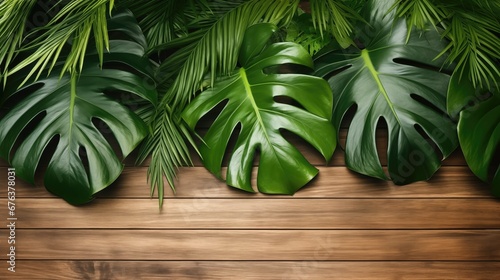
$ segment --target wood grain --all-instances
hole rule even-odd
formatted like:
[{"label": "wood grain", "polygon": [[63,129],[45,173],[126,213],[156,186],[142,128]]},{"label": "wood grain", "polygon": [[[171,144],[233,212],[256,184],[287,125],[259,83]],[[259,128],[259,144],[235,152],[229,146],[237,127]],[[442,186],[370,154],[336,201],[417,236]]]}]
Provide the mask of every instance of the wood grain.
[{"label": "wood grain", "polygon": [[[66,228],[123,229],[127,228],[156,229],[364,229],[368,230],[377,229],[500,229],[500,220],[497,215],[500,211],[500,203],[492,199],[318,199],[168,199],[159,212],[157,200],[139,199],[128,200],[122,199],[100,200],[93,204],[81,207],[74,207],[59,199],[17,199],[17,215],[21,220],[18,224],[18,229],[33,228],[41,228],[62,229]],[[7,209],[6,199],[1,199],[0,209]]]},{"label": "wood grain", "polygon": [[[19,260],[182,260],[206,260],[301,261],[326,261],[330,260],[357,261],[500,261],[500,231],[496,230],[136,230],[132,229],[120,230],[83,230],[26,229],[17,231],[16,255]],[[7,229],[1,229],[1,236],[5,236]],[[4,254],[1,259],[7,259]]]},{"label": "wood grain", "polygon": [[268,261],[264,262],[254,261],[116,261],[30,261],[20,260],[18,264],[18,272],[9,274],[3,273],[11,279],[49,279],[54,280],[77,279],[98,279],[102,280],[117,279],[200,279],[208,280],[233,279],[263,279],[301,280],[310,279],[387,279],[391,280],[404,279],[410,280],[423,279],[458,279],[462,280],[479,279],[489,280],[500,278],[500,262],[357,262],[347,261],[343,262],[325,261]]},{"label": "wood grain", "polygon": [[[447,166],[441,168],[431,180],[413,183],[405,186],[397,186],[391,182],[371,178],[357,174],[343,167],[318,167],[320,173],[315,179],[293,196],[299,198],[470,198],[491,198],[490,188],[474,176],[467,167],[457,167]],[[176,185],[176,193],[175,196],[167,185],[165,197],[188,198],[288,198],[291,196],[282,196],[247,193],[227,186],[224,182],[215,177],[202,167],[180,168]],[[150,198],[150,190],[147,181],[147,168],[143,167],[125,168],[123,173],[117,181],[96,196],[102,198]],[[31,185],[18,178],[17,183],[17,196],[31,198],[54,197],[43,186],[42,178],[38,178],[36,187]],[[7,169],[0,167],[0,182],[6,182]],[[6,188],[0,188],[0,197],[6,198]],[[253,169],[254,186],[257,169]]]}]

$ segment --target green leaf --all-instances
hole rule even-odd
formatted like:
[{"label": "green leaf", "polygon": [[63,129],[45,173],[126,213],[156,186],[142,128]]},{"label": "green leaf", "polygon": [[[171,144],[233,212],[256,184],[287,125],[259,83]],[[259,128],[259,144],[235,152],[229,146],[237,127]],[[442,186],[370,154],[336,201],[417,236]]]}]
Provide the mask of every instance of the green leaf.
[{"label": "green leaf", "polygon": [[[345,50],[335,49],[323,52],[316,60],[317,75],[327,78],[334,93],[334,102],[333,123],[338,129],[347,112],[355,106],[356,110],[349,127],[346,146],[346,166],[356,172],[383,179],[387,178],[379,160],[375,138],[378,123],[382,120],[387,124],[388,134],[388,171],[391,178],[396,184],[404,184],[430,178],[440,166],[442,158],[435,152],[434,148],[439,149],[445,158],[458,146],[455,125],[446,114],[446,97],[449,75],[439,71],[442,61],[433,60],[444,46],[439,35],[435,30],[414,34],[406,41],[407,27],[404,20],[394,20],[394,13],[387,13],[394,1],[369,1],[365,8],[365,18],[373,28],[359,25],[356,34],[356,40],[366,47],[362,49],[352,48]],[[419,130],[427,136],[420,135]]]},{"label": "green leaf", "polygon": [[500,98],[494,94],[491,98],[461,112],[458,127],[458,133],[460,145],[468,165],[475,175],[484,181],[492,184],[494,195],[500,196],[500,166],[494,166],[495,159],[494,158],[495,154],[500,148]]},{"label": "green leaf", "polygon": [[[198,121],[218,105],[226,101],[226,105],[211,126],[203,139],[206,144],[199,147],[205,166],[220,178],[222,161],[230,139],[237,127],[242,126],[229,162],[226,178],[227,183],[231,186],[253,192],[250,180],[253,161],[256,152],[260,151],[260,157],[257,184],[259,191],[266,193],[292,194],[312,179],[319,172],[303,156],[299,151],[282,136],[280,130],[287,130],[300,136],[318,150],[329,161],[335,148],[335,131],[330,122],[332,103],[332,97],[327,83],[322,79],[302,74],[292,74],[268,73],[269,69],[283,64],[293,64],[312,67],[312,59],[304,48],[294,43],[275,43],[263,49],[271,35],[269,31],[276,27],[271,24],[258,24],[249,28],[244,37],[240,55],[241,67],[228,77],[218,79],[212,88],[207,89],[198,96],[187,106],[182,115],[190,128],[194,129]],[[278,96],[290,97],[301,105],[304,109],[275,101]]]},{"label": "green leaf", "polygon": [[472,82],[470,81],[468,73],[464,73],[461,75],[460,71],[454,71],[451,77],[448,89],[447,96],[447,111],[450,116],[454,119],[458,119],[460,112],[466,107],[470,104],[473,104],[482,99],[483,96],[487,90],[483,90],[480,88],[475,88]]},{"label": "green leaf", "polygon": [[[143,120],[126,107],[106,95],[107,91],[123,92],[135,95],[150,102],[155,102],[157,98],[155,89],[148,85],[146,75],[141,75],[118,69],[107,68],[105,63],[126,65],[141,73],[147,73],[148,59],[143,57],[146,48],[142,34],[134,34],[140,30],[127,27],[138,27],[131,13],[124,12],[116,15],[109,26],[118,25],[114,30],[133,36],[140,40],[110,40],[110,54],[104,55],[104,70],[99,65],[100,58],[97,50],[85,57],[87,63],[80,74],[67,74],[59,78],[59,73],[52,74],[20,89],[10,96],[29,94],[14,106],[0,122],[0,156],[7,159],[16,170],[18,176],[34,184],[35,173],[48,144],[55,139],[59,139],[44,175],[44,182],[47,189],[72,204],[80,204],[90,201],[93,195],[111,184],[121,173],[123,165],[103,133],[92,121],[98,119],[105,123],[118,143],[123,157],[127,156],[147,134],[147,127]],[[86,168],[80,149],[84,149],[89,164]]]}]

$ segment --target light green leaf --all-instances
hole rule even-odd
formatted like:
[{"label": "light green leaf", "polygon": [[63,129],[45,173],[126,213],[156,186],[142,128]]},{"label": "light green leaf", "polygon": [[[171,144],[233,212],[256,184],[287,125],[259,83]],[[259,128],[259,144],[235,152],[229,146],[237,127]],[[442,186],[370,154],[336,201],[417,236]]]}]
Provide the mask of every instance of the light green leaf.
[{"label": "light green leaf", "polygon": [[[300,136],[318,150],[329,161],[335,148],[335,131],[330,123],[332,102],[332,97],[327,83],[322,79],[302,74],[290,74],[268,73],[266,69],[285,64],[293,64],[312,67],[312,59],[304,48],[294,43],[278,43],[270,45],[262,50],[271,35],[269,31],[275,28],[270,24],[260,24],[251,27],[245,34],[240,55],[242,67],[228,77],[217,80],[213,88],[204,91],[189,104],[181,116],[193,130],[199,120],[218,105],[226,101],[226,105],[211,126],[203,139],[206,144],[199,147],[205,166],[213,173],[220,177],[222,161],[230,138],[239,125],[241,129],[229,162],[226,180],[229,185],[251,192],[253,191],[250,180],[254,156],[259,152],[260,156],[257,184],[259,191],[266,193],[292,194],[312,179],[318,172],[316,168],[309,164],[302,154],[281,135],[280,130],[287,130]],[[275,101],[277,96],[287,96],[299,103],[304,109]]]},{"label": "light green leaf", "polygon": [[[359,25],[355,36],[364,49],[353,48],[346,50],[333,49],[325,51],[316,59],[317,75],[327,78],[334,93],[334,102],[333,123],[338,129],[347,112],[354,107],[356,111],[349,127],[346,146],[346,165],[356,172],[383,179],[387,178],[379,160],[376,143],[376,132],[378,123],[382,120],[388,125],[388,171],[391,178],[396,184],[404,184],[430,178],[440,166],[442,157],[435,152],[434,148],[439,149],[445,158],[458,146],[455,125],[446,115],[446,94],[450,76],[439,71],[442,61],[433,60],[444,46],[439,34],[434,30],[413,35],[406,41],[407,27],[404,20],[394,20],[394,13],[386,13],[395,1],[390,0],[378,1],[371,0],[365,6],[365,18],[373,28]],[[419,130],[426,136],[420,135]]]}]

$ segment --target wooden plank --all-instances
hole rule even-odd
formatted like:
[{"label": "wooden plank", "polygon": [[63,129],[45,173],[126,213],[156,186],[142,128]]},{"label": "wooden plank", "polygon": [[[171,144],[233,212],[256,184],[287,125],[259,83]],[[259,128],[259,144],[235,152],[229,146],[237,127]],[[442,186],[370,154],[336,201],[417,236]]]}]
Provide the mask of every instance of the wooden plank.
[{"label": "wooden plank", "polygon": [[[79,229],[96,228],[119,229],[130,228],[153,229],[474,229],[500,229],[500,220],[497,215],[500,211],[500,203],[492,199],[310,199],[168,199],[159,212],[157,201],[145,199],[122,199],[100,200],[93,204],[81,207],[74,207],[59,199],[18,199],[16,203],[16,215],[20,220],[17,224],[18,229],[33,228],[72,228]],[[0,209],[7,209],[7,200],[3,198],[0,202]]]},{"label": "wooden plank", "polygon": [[[18,260],[181,260],[225,260],[229,261],[246,260],[265,261],[269,260],[288,261],[325,261],[329,260],[358,261],[482,261],[500,261],[500,231],[496,230],[314,230],[95,230],[56,230],[52,229],[36,230],[25,229],[16,231],[16,255]],[[7,230],[2,228],[0,236],[6,236]],[[2,254],[1,258],[5,260],[7,255]]]},{"label": "wooden plank", "polygon": [[16,263],[16,273],[1,272],[9,279],[50,279],[54,280],[73,279],[148,279],[152,278],[171,279],[203,279],[207,280],[226,279],[255,279],[288,279],[292,280],[307,279],[446,279],[483,279],[488,280],[500,278],[500,262],[362,262],[300,261],[293,262],[273,261],[262,262],[250,261],[239,262],[235,261],[86,261],[27,261],[21,260]]},{"label": "wooden plank", "polygon": [[[391,182],[370,178],[350,171],[344,167],[319,167],[320,172],[317,178],[293,196],[300,198],[412,198],[487,198],[491,197],[490,188],[474,176],[467,167],[450,167],[442,167],[431,180],[419,182],[404,186],[396,186]],[[271,198],[291,196],[264,195],[259,193],[253,194],[230,188],[222,181],[216,178],[203,167],[192,167],[190,168],[181,168],[176,185],[177,190],[175,197],[180,198],[231,198],[235,197],[244,198]],[[127,198],[149,198],[150,191],[147,181],[147,168],[143,167],[125,168],[124,172],[116,182],[98,195],[98,197]],[[42,184],[42,178],[38,178],[36,186],[32,186],[21,180],[17,179],[17,197],[27,197],[34,198],[54,196],[46,191]],[[6,182],[7,168],[0,168],[0,182]],[[174,195],[167,185],[165,197],[174,197]],[[0,198],[6,198],[6,188],[0,188]],[[253,178],[253,185],[255,186],[256,169],[254,169]]]}]

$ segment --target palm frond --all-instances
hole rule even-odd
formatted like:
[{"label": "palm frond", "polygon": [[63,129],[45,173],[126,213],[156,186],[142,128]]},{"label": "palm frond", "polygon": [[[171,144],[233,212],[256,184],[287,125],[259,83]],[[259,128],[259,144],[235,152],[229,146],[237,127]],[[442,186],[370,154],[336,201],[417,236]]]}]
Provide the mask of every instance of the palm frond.
[{"label": "palm frond", "polygon": [[31,54],[12,69],[8,71],[9,75],[14,73],[28,66],[32,67],[26,79],[27,80],[38,71],[36,77],[37,79],[48,65],[49,72],[58,60],[60,54],[69,41],[71,45],[70,53],[66,60],[61,74],[67,71],[72,72],[76,72],[81,71],[88,43],[92,33],[95,40],[96,47],[101,61],[105,49],[109,49],[107,25],[107,19],[108,5],[110,13],[115,0],[80,0],[68,2],[51,20],[47,25],[34,30],[34,32],[41,34],[19,51],[31,51]]},{"label": "palm frond", "polygon": [[500,58],[500,53],[498,49],[500,45],[500,38],[496,34],[500,33],[500,23],[483,13],[476,13],[456,11],[453,16],[449,25],[444,25],[445,29],[443,35],[451,40],[446,49],[449,53],[447,60],[448,64],[453,62],[457,63],[455,71],[459,71],[461,77],[466,67],[469,71],[469,78],[475,87],[492,89],[491,80],[498,89],[500,77],[500,71],[498,61]]},{"label": "palm frond", "polygon": [[407,24],[408,28],[408,36],[409,36],[414,27],[423,30],[430,24],[436,28],[436,25],[442,21],[446,16],[442,6],[436,5],[435,1],[429,0],[412,0],[408,1],[404,0],[397,0],[394,4],[389,11],[396,9],[396,17],[406,17]]},{"label": "palm frond", "polygon": [[339,0],[310,0],[310,6],[313,23],[315,28],[319,29],[321,36],[323,36],[325,32],[330,32],[342,47],[347,47],[353,43],[350,36],[353,30],[353,25],[355,20],[359,20],[363,21],[363,18],[351,7],[343,3],[345,1]]},{"label": "palm frond", "polygon": [[245,30],[250,26],[261,21],[277,24],[285,18],[288,22],[293,15],[298,4],[298,0],[279,0],[275,1],[257,0],[250,0],[240,5],[223,16],[210,28],[206,32],[193,48],[189,50],[189,55],[173,84],[166,95],[165,104],[173,104],[172,108],[181,109],[189,102],[191,98],[200,87],[206,73],[210,73],[211,77],[210,82],[212,85],[217,74],[225,75],[232,71],[235,67],[237,63],[239,49]]},{"label": "palm frond", "polygon": [[437,1],[425,0],[398,0],[392,7],[400,17],[406,17],[409,30],[408,37],[414,26],[423,30],[430,23],[436,28],[444,29],[443,36],[450,41],[446,49],[440,55],[448,54],[446,63],[456,63],[455,71],[459,72],[461,77],[464,72],[469,72],[468,77],[476,88],[492,88],[491,80],[498,89],[500,77],[500,71],[498,62],[500,55],[498,48],[500,41],[500,1],[480,0],[441,0]]},{"label": "palm frond", "polygon": [[186,143],[190,142],[194,148],[194,144],[188,131],[179,120],[173,117],[170,107],[163,107],[153,116],[154,120],[152,130],[149,134],[155,136],[146,138],[136,162],[143,162],[147,156],[151,155],[151,160],[148,171],[148,181],[151,187],[151,195],[152,197],[157,189],[160,207],[162,206],[164,195],[164,177],[175,194],[175,184],[174,182],[179,166],[192,165],[189,149]]},{"label": "palm frond", "polygon": [[180,1],[173,0],[157,1],[147,1],[125,0],[121,5],[130,9],[139,20],[140,25],[147,38],[149,46],[155,46],[167,43],[177,37],[187,34],[188,30],[187,24],[188,20],[186,16],[186,10],[192,10],[199,6],[206,7],[207,5],[206,1],[196,1],[192,0]]},{"label": "palm frond", "polygon": [[10,1],[0,1],[0,37],[4,40],[0,48],[0,64],[5,68],[0,71],[2,75],[5,75],[7,70],[19,47],[20,47],[24,37],[24,32],[27,20],[33,7],[37,1],[35,0],[14,0]]}]

